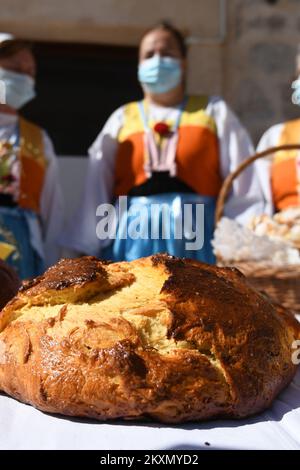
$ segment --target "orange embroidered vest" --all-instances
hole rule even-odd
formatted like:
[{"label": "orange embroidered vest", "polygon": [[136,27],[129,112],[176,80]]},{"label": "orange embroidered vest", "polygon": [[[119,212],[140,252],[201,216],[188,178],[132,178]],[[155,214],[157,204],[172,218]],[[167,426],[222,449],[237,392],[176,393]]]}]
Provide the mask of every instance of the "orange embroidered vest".
[{"label": "orange embroidered vest", "polygon": [[[208,97],[195,97],[190,97],[181,117],[177,150],[176,155],[177,177],[199,194],[217,197],[222,184],[219,159],[219,147],[215,120],[205,112],[208,101]],[[144,138],[144,128],[137,101],[124,106],[124,123],[118,135],[119,146],[116,157],[114,192],[116,196],[128,194],[133,187],[143,184],[147,179],[144,167],[145,163]]]},{"label": "orange embroidered vest", "polygon": [[20,131],[20,170],[20,184],[18,205],[22,208],[32,210],[39,213],[40,209],[40,200],[43,187],[47,163],[44,153],[43,135],[41,129],[34,124],[20,117],[19,121]]},{"label": "orange embroidered vest", "polygon": [[[289,207],[300,205],[299,188],[300,171],[297,169],[299,164],[299,153],[296,149],[295,151],[287,151],[277,152],[274,157],[271,168],[271,182],[274,206],[277,211],[285,209]],[[300,119],[288,122],[285,124],[279,139],[278,145],[293,144],[300,143]]]}]

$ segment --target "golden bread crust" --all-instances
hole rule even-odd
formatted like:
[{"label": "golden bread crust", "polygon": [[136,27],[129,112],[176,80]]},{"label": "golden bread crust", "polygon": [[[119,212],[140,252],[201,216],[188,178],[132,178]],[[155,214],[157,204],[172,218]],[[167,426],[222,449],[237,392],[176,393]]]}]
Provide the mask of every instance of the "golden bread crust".
[{"label": "golden bread crust", "polygon": [[243,275],[235,269],[214,267],[190,260],[183,260],[166,255],[158,255],[129,262],[108,264],[91,257],[61,261],[42,276],[23,287],[15,298],[5,307],[0,316],[0,389],[22,401],[48,412],[107,420],[115,418],[137,419],[150,418],[171,423],[220,417],[238,418],[254,414],[268,407],[279,391],[291,381],[297,367],[292,363],[292,342],[300,336],[299,324],[290,314],[276,307],[265,297],[248,285]]}]

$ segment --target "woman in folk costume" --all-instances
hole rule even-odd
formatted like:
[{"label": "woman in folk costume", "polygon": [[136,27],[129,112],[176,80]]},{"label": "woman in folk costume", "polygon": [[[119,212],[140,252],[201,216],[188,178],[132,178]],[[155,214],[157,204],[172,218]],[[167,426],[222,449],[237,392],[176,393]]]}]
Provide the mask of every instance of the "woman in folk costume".
[{"label": "woman in folk costume", "polygon": [[[293,207],[300,207],[300,152],[296,150],[292,151],[279,151],[268,159],[259,160],[257,164],[259,175],[265,198],[268,202],[265,212],[269,215]],[[260,152],[272,147],[290,144],[300,144],[300,118],[275,125],[268,129],[262,137],[258,145],[257,151]],[[292,92],[291,96],[293,104],[300,106],[300,46],[297,57],[296,72],[297,78],[292,84]]]},{"label": "woman in folk costume", "polygon": [[1,97],[0,106],[0,257],[15,268],[21,278],[25,278],[35,276],[41,273],[46,265],[50,265],[59,258],[59,248],[57,244],[57,236],[62,228],[63,217],[60,188],[58,182],[57,163],[52,144],[45,131],[20,116],[17,111],[35,96],[34,87],[34,79],[36,71],[36,64],[29,45],[25,42],[18,40],[9,34],[0,33],[0,93]]},{"label": "woman in folk costume", "polygon": [[[253,152],[250,138],[235,116],[222,99],[215,97],[186,95],[185,87],[186,75],[186,46],[180,32],[168,24],[161,24],[147,32],[142,39],[139,52],[138,77],[144,92],[144,99],[139,102],[132,102],[116,110],[109,119],[89,151],[89,165],[85,190],[80,207],[71,225],[61,241],[64,245],[79,252],[116,260],[129,260],[159,252],[167,252],[174,255],[194,258],[208,262],[214,262],[210,241],[213,235],[215,203],[224,179],[243,159]],[[249,169],[236,183],[226,209],[227,215],[245,220],[252,214],[264,208],[260,190],[253,176],[253,169]],[[99,237],[99,214],[103,215],[97,205],[113,202],[118,206],[117,235],[115,240],[104,240]],[[204,233],[204,245],[195,249],[196,244],[190,249],[188,244],[199,229]],[[139,212],[139,237],[130,237],[129,226],[134,223],[134,215]],[[196,219],[196,204],[204,204],[204,220]],[[128,196],[127,209],[120,211],[121,200],[118,196]],[[184,204],[192,206],[184,222]],[[165,211],[169,212],[169,224],[164,217]]]}]

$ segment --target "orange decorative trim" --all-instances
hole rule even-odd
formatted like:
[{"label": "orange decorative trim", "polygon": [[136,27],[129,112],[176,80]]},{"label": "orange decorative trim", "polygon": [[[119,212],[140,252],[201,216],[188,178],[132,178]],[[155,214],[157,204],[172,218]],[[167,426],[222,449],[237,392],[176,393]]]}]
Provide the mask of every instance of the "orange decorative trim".
[{"label": "orange decorative trim", "polygon": [[[216,124],[213,118],[205,112],[208,102],[208,97],[204,96],[200,97],[191,96],[182,115],[179,132],[178,146],[176,156],[177,176],[188,185],[197,193],[210,196],[218,196],[222,183],[219,161],[219,149]],[[144,135],[144,128],[137,102],[127,104],[124,108],[124,123],[118,137],[119,146],[116,158],[115,177],[115,195],[126,195],[134,187],[144,183],[147,179],[144,168],[145,162]]]},{"label": "orange decorative trim", "polygon": [[39,213],[40,210],[40,199],[43,187],[47,163],[44,153],[44,148],[42,130],[37,126],[21,117],[20,120],[20,158],[21,168],[20,185],[19,206],[25,209],[29,209]]},{"label": "orange decorative trim", "polygon": [[[299,176],[297,170],[297,159],[299,154],[297,150],[294,151],[278,152],[274,157],[271,168],[271,183],[274,206],[276,210],[282,210],[300,204],[299,187]],[[296,144],[300,142],[300,118],[286,123],[283,128],[279,140],[278,145],[292,144]]]}]

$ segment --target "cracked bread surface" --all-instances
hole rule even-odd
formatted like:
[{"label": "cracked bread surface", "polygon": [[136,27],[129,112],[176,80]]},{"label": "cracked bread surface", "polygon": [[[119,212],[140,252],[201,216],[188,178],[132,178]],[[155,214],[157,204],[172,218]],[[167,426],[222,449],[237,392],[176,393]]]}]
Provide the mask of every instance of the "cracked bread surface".
[{"label": "cracked bread surface", "polygon": [[62,260],[43,275],[24,285],[17,295],[0,314],[0,390],[20,400],[47,412],[106,420],[115,418],[136,419],[150,418],[169,423],[222,417],[239,418],[254,414],[268,407],[274,398],[291,380],[296,370],[292,362],[292,342],[300,336],[298,322],[287,312],[274,306],[268,299],[249,286],[244,276],[237,270],[230,268],[219,268],[194,261],[161,254],[131,262],[107,263],[92,257]]}]

